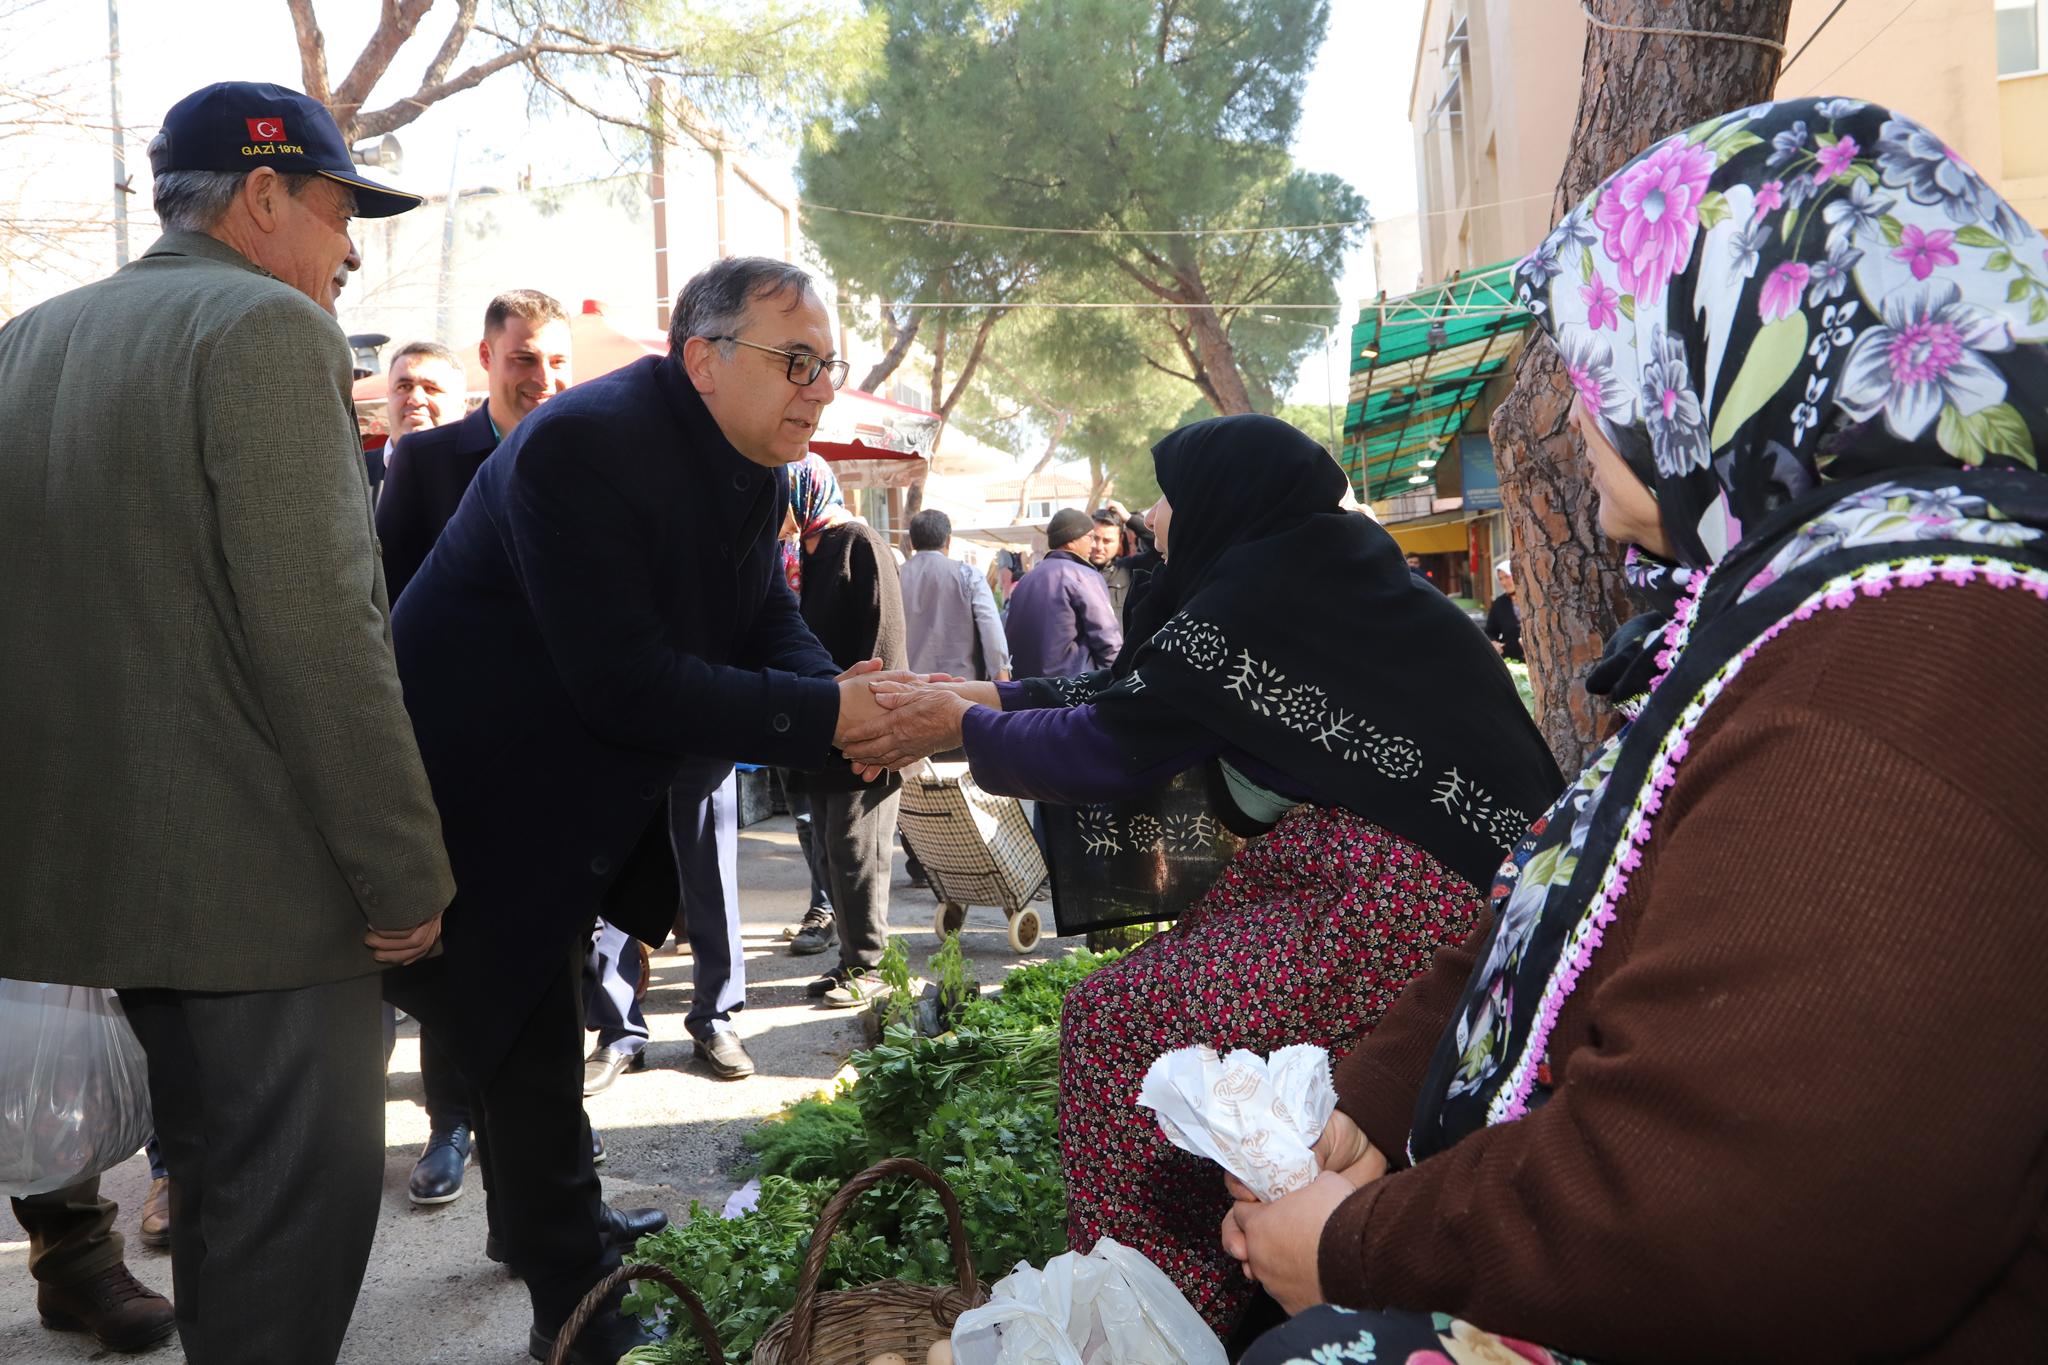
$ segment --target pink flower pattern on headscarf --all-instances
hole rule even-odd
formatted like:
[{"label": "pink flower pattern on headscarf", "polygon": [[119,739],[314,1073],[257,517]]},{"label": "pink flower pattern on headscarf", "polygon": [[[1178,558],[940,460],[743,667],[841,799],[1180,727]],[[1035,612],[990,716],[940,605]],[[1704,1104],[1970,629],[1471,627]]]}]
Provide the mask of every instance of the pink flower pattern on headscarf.
[{"label": "pink flower pattern on headscarf", "polygon": [[1845,136],[1832,145],[1821,148],[1816,155],[1817,167],[1813,177],[1815,185],[1824,184],[1845,172],[1854,161],[1860,149],[1854,138]]},{"label": "pink flower pattern on headscarf", "polygon": [[1952,266],[1959,263],[1959,257],[1953,246],[1957,236],[1944,228],[1926,232],[1919,224],[1908,223],[1903,226],[1900,245],[1892,252],[1893,258],[1907,263],[1914,277],[1925,281],[1938,266]]},{"label": "pink flower pattern on headscarf", "polygon": [[1691,257],[1699,223],[1699,207],[1716,164],[1715,155],[1704,146],[1690,144],[1681,136],[1670,139],[1612,179],[1594,209],[1594,223],[1603,232],[1602,250],[1618,263],[1621,286],[1645,306],[1660,301],[1667,282]]},{"label": "pink flower pattern on headscarf", "polygon": [[1811,278],[1811,269],[1805,264],[1789,261],[1778,264],[1767,276],[1761,290],[1759,302],[1760,314],[1766,323],[1777,321],[1798,310],[1802,293]]},{"label": "pink flower pattern on headscarf", "polygon": [[1618,327],[1620,316],[1618,306],[1620,294],[1597,275],[1593,279],[1581,287],[1580,292],[1588,311],[1588,325],[1596,330]]}]

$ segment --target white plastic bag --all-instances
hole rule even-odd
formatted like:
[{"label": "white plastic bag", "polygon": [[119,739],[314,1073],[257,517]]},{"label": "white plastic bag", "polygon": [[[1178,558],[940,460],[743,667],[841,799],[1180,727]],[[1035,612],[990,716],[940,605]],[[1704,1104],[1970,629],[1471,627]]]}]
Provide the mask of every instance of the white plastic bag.
[{"label": "white plastic bag", "polygon": [[1309,1184],[1321,1172],[1312,1150],[1337,1105],[1328,1055],[1321,1047],[1303,1044],[1277,1048],[1268,1059],[1241,1048],[1223,1057],[1209,1047],[1178,1048],[1156,1059],[1143,1080],[1137,1102],[1154,1111],[1163,1134],[1179,1148],[1217,1162],[1268,1203]]},{"label": "white plastic bag", "polygon": [[1170,1280],[1145,1255],[1104,1237],[1086,1257],[1070,1251],[1054,1258],[1040,1271],[1020,1262],[1013,1273],[993,1286],[989,1303],[960,1315],[951,1337],[955,1365],[1226,1365],[1225,1347]]},{"label": "white plastic bag", "polygon": [[112,990],[0,980],[0,1193],[18,1197],[61,1189],[120,1164],[147,1143],[153,1132],[145,1056]]}]

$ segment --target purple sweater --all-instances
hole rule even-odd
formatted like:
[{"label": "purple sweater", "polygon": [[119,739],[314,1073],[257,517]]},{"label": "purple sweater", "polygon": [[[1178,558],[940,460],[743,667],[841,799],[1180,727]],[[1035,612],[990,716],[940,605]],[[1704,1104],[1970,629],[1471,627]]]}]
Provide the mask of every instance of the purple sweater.
[{"label": "purple sweater", "polygon": [[1310,801],[1318,799],[1299,782],[1226,745],[1206,729],[1163,708],[1156,719],[1163,730],[1170,729],[1180,746],[1170,757],[1147,768],[1134,768],[1119,761],[1116,747],[1090,705],[1051,704],[1042,690],[1014,682],[996,684],[1002,711],[976,705],[963,716],[963,744],[977,785],[997,794],[1070,805],[1100,804],[1133,798],[1160,785],[1178,773],[1220,754],[1246,777],[1270,790]]}]

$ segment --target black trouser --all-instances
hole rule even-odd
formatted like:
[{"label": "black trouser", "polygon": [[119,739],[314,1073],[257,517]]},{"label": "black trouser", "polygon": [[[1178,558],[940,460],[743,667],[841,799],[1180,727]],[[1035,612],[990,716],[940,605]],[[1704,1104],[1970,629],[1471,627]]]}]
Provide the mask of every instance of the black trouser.
[{"label": "black trouser", "polygon": [[420,1029],[420,1054],[424,1106],[428,1115],[432,1132],[443,1132],[456,1126],[471,1126],[472,1120],[469,1087],[451,1057],[439,1043],[432,1031],[422,1025]]},{"label": "black trouser", "polygon": [[29,1237],[28,1269],[38,1282],[54,1288],[65,1288],[86,1281],[123,1261],[123,1239],[115,1227],[117,1205],[100,1196],[98,1175],[54,1191],[11,1200],[15,1217]]},{"label": "black trouser", "polygon": [[832,914],[832,906],[810,798],[803,782],[804,774],[793,770],[779,768],[774,771],[783,791],[785,802],[795,825],[799,846],[811,876],[809,911],[825,915]]},{"label": "black trouser", "polygon": [[380,980],[373,975],[293,990],[233,994],[126,988],[118,992],[126,1015],[147,1055],[156,1130],[170,1174],[174,1298],[180,1339],[191,1365],[317,1365],[337,1359],[360,1288],[378,1220],[384,1126]]},{"label": "black trouser", "polygon": [[[560,947],[560,968],[510,1043],[493,1076],[471,1089],[478,1158],[485,1179],[488,1223],[505,1248],[509,1264],[526,1282],[537,1324],[552,1334],[592,1285],[619,1264],[619,1253],[606,1245],[601,1232],[601,1188],[592,1160],[592,1144],[582,1098],[583,1029],[581,986],[587,935],[574,935]],[[450,1025],[437,1015],[422,1019],[426,1030]]]},{"label": "black trouser", "polygon": [[888,937],[888,915],[893,847],[901,789],[875,784],[848,791],[811,789],[814,831],[828,874],[843,968],[873,969],[879,962]]}]

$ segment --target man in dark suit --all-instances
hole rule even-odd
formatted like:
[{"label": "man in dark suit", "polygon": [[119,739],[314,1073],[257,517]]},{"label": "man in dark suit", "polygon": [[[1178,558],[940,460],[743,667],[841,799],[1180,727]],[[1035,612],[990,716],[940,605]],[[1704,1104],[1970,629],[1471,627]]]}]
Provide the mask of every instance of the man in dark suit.
[{"label": "man in dark suit", "polygon": [[[384,491],[377,502],[376,523],[391,599],[395,605],[438,539],[484,460],[524,417],[571,383],[570,336],[566,311],[557,299],[537,290],[519,289],[498,294],[487,307],[478,359],[488,378],[487,401],[467,415],[431,425],[409,425],[389,452]],[[408,1181],[408,1199],[417,1206],[436,1207],[460,1197],[473,1144],[473,1117],[466,1084],[431,1029],[421,1026],[421,1075],[430,1133]],[[411,375],[400,368],[405,352],[392,363],[392,414],[396,431],[406,398],[396,390]]]},{"label": "man in dark suit", "polygon": [[[800,458],[846,367],[832,355],[832,319],[801,270],[776,260],[722,260],[689,282],[677,301],[669,356],[644,359],[551,400],[492,453],[396,610],[393,628],[406,699],[442,820],[459,891],[444,920],[446,953],[389,978],[389,996],[442,1037],[478,1098],[503,1246],[533,1299],[529,1351],[542,1358],[577,1300],[619,1261],[606,1237],[581,1097],[581,968],[592,921],[599,914],[651,945],[665,939],[679,898],[666,809],[670,784],[687,765],[738,758],[803,769],[821,766],[841,734],[880,715],[867,679],[842,674],[804,625],[782,574],[776,538],[788,486],[781,466]],[[571,1359],[607,1362],[646,1339],[635,1321],[611,1311],[598,1316]]]},{"label": "man in dark suit", "polygon": [[377,528],[387,580],[394,604],[425,560],[483,462],[521,420],[571,384],[571,338],[566,311],[558,300],[540,291],[521,289],[498,294],[487,307],[478,358],[488,377],[488,400],[459,421],[412,432],[395,441],[387,456],[384,487],[377,503]]}]

